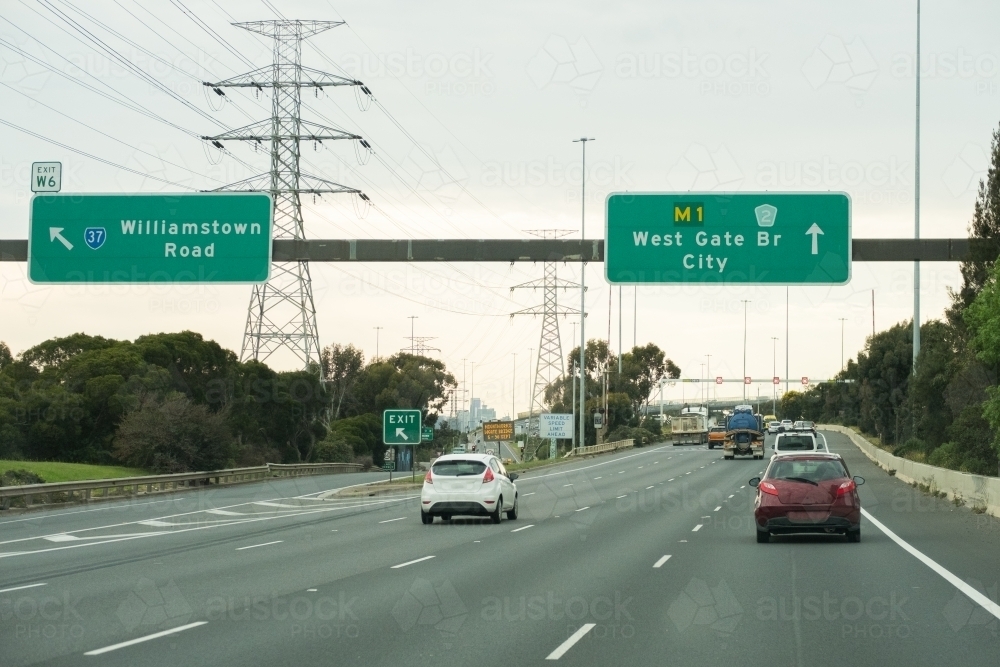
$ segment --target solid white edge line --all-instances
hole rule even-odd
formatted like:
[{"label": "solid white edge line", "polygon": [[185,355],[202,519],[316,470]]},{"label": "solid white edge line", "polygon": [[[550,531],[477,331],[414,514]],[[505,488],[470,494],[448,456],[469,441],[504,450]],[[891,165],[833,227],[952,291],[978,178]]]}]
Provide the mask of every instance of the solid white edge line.
[{"label": "solid white edge line", "polygon": [[1000,619],[1000,606],[978,591],[958,577],[904,540],[862,508],[861,514],[892,540],[943,578],[972,600],[978,604],[995,617]]},{"label": "solid white edge line", "polygon": [[653,568],[660,568],[665,562],[671,558],[671,555],[665,555],[659,559],[653,566]]},{"label": "solid white edge line", "polygon": [[91,656],[98,655],[154,639],[173,634],[196,627],[207,624],[207,621],[199,621],[152,634],[87,652],[83,655]]},{"label": "solid white edge line", "polygon": [[259,544],[242,547],[235,549],[238,550],[244,550],[259,547],[271,545],[283,542],[283,540],[277,540],[279,541],[274,541],[266,543]]},{"label": "solid white edge line", "polygon": [[576,512],[583,511],[590,508],[588,507],[590,506],[587,506],[574,510]]},{"label": "solid white edge line", "polygon": [[406,517],[398,517],[400,518],[389,519],[391,520],[386,520],[378,522],[380,524],[388,523],[406,519]]},{"label": "solid white edge line", "polygon": [[700,530],[703,526],[703,524],[697,524],[692,530],[692,532],[696,532]]},{"label": "solid white edge line", "polygon": [[399,564],[393,566],[389,569],[397,569],[434,558],[436,556],[432,555]]},{"label": "solid white edge line", "polygon": [[546,660],[557,660],[560,658],[592,629],[597,625],[594,623],[587,623],[582,626],[546,657]]},{"label": "solid white edge line", "polygon": [[516,529],[509,531],[513,533],[519,532],[525,530],[534,526],[534,524],[528,524],[530,525],[523,526]]},{"label": "solid white edge line", "polygon": [[26,585],[0,589],[0,594],[10,592],[27,589],[44,586],[48,584],[44,583],[36,583],[34,584]]}]

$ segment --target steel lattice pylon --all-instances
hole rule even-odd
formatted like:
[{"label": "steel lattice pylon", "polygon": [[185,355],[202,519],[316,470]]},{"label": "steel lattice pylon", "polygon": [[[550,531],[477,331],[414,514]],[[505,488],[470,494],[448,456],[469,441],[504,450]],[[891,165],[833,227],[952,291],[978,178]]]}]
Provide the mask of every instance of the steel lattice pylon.
[{"label": "steel lattice pylon", "polygon": [[[515,289],[544,289],[543,304],[512,313],[511,317],[518,315],[542,315],[543,319],[535,375],[529,412],[537,415],[547,411],[544,401],[545,388],[565,373],[559,330],[558,317],[579,314],[579,310],[559,306],[557,294],[559,289],[575,289],[581,287],[576,283],[559,279],[557,275],[557,266],[555,262],[544,262],[544,279],[527,282],[511,287],[511,292]],[[542,230],[534,233],[545,238],[556,238],[571,232],[560,230]]]},{"label": "steel lattice pylon", "polygon": [[[272,118],[215,136],[201,138],[215,142],[237,140],[270,143],[270,171],[221,188],[227,190],[270,191],[274,201],[273,237],[284,239],[305,239],[300,199],[302,194],[361,193],[354,189],[300,171],[300,143],[302,139],[316,142],[344,139],[361,140],[359,136],[340,130],[301,120],[301,88],[323,88],[329,86],[362,85],[358,81],[313,70],[301,65],[301,42],[308,37],[343,24],[337,21],[272,20],[233,24],[238,27],[273,38],[273,61],[271,65],[220,82],[203,84],[213,88],[236,87],[272,90]],[[273,262],[268,282],[252,288],[240,360],[264,360],[283,347],[295,354],[307,369],[319,363],[320,348],[309,266],[307,262]]]}]

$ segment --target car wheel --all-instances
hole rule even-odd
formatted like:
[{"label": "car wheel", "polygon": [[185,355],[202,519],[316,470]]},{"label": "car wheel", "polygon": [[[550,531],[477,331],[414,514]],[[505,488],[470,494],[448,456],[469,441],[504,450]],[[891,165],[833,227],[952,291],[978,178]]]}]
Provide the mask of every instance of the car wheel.
[{"label": "car wheel", "polygon": [[515,495],[515,500],[512,509],[506,512],[507,520],[516,520],[518,516],[518,499]]},{"label": "car wheel", "polygon": [[847,535],[847,541],[850,543],[859,543],[861,540],[861,532],[859,527],[857,530],[849,530],[846,535]]},{"label": "car wheel", "polygon": [[421,511],[421,517],[422,523],[426,525],[433,523],[433,515]]},{"label": "car wheel", "polygon": [[770,538],[770,534],[767,530],[763,531],[758,529],[756,532],[756,539],[757,543],[768,543]]},{"label": "car wheel", "polygon": [[493,524],[497,524],[501,523],[502,501],[502,496],[500,496],[497,501],[496,506],[493,513],[490,514],[490,518]]}]

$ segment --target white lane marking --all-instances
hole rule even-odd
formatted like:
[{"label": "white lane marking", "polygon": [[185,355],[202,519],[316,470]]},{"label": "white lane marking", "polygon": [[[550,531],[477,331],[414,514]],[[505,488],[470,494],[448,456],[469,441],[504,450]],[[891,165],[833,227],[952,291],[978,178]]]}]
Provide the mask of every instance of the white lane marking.
[{"label": "white lane marking", "polygon": [[527,493],[521,494],[521,496],[528,496],[533,495],[537,492],[531,492]]},{"label": "white lane marking", "polygon": [[703,524],[697,524],[692,530],[692,532],[696,532],[700,530],[702,528]]},{"label": "white lane marking", "polygon": [[617,497],[616,499],[621,499],[627,497],[628,494],[624,494],[622,495]]},{"label": "white lane marking", "polygon": [[35,584],[25,585],[13,587],[2,589],[0,589],[0,593],[4,593],[26,589],[28,589],[48,585],[45,583],[37,583]]},{"label": "white lane marking", "polygon": [[105,511],[113,509],[121,510],[136,507],[155,504],[159,504],[167,502],[173,502],[187,499],[184,497],[139,503],[131,503],[125,504],[121,502],[116,502],[108,506],[83,510],[49,514],[42,514],[34,515],[28,518],[0,521],[0,525],[11,523],[34,521],[39,521],[48,518],[101,511]]},{"label": "white lane marking", "polygon": [[563,484],[563,488],[571,486],[573,486],[573,483]]},{"label": "white lane marking", "polygon": [[253,545],[238,548],[235,550],[243,550],[272,545],[275,544],[282,543],[284,540],[275,541]]},{"label": "white lane marking", "polygon": [[675,478],[671,478],[667,480],[668,482],[673,481],[674,481]]},{"label": "white lane marking", "polygon": [[734,494],[730,494],[727,499],[732,499],[734,496]]},{"label": "white lane marking", "polygon": [[581,639],[594,628],[596,624],[592,623],[587,623],[582,626],[558,647],[547,656],[545,660],[558,660]]},{"label": "white lane marking", "polygon": [[210,509],[204,511],[207,513],[226,516],[247,516],[245,513],[235,512],[219,509]]},{"label": "white lane marking", "polygon": [[720,510],[721,510],[721,506],[718,506],[712,511],[717,512]]},{"label": "white lane marking", "polygon": [[653,566],[653,568],[660,568],[665,562],[671,558],[671,555],[664,555],[658,560],[656,562]]},{"label": "white lane marking", "polygon": [[317,589],[315,588],[311,588],[306,590],[308,591],[306,592],[317,592]]},{"label": "white lane marking", "polygon": [[594,480],[597,480],[602,479],[602,476],[597,476],[599,477],[595,477]]},{"label": "white lane marking", "polygon": [[863,508],[861,512],[863,516],[906,551],[925,564],[932,570],[954,586],[965,595],[995,617],[1000,619],[1000,605],[994,602],[945,568],[902,539]]},{"label": "white lane marking", "polygon": [[428,560],[433,558],[436,556],[432,555],[395,565],[390,567],[392,569],[397,569]]},{"label": "white lane marking", "polygon": [[654,461],[654,464],[658,464],[658,461]]},{"label": "white lane marking", "polygon": [[683,540],[679,540],[680,543],[686,543],[689,541],[685,539]]},{"label": "white lane marking", "polygon": [[119,538],[142,537],[161,535],[164,531],[127,534],[118,534],[110,536],[86,536],[80,537],[66,534],[47,536],[43,538],[47,541],[56,542],[72,542],[82,540],[90,540],[107,539],[108,537]]},{"label": "white lane marking", "polygon": [[400,521],[398,520],[403,520],[407,517],[398,517],[400,518],[389,519],[391,520],[386,520],[378,522],[379,524],[383,524],[391,522]]},{"label": "white lane marking", "polygon": [[618,475],[619,474],[624,474],[625,471],[619,471]]},{"label": "white lane marking", "polygon": [[645,466],[638,466],[638,469],[641,469]]},{"label": "white lane marking", "polygon": [[262,506],[283,508],[298,509],[302,509],[302,506],[298,505],[292,505],[273,502],[267,501],[255,501],[250,504]]},{"label": "white lane marking", "polygon": [[147,526],[156,527],[171,527],[176,526],[180,524],[170,522],[166,522],[158,520],[143,520],[136,523]]},{"label": "white lane marking", "polygon": [[692,472],[690,471],[685,473],[687,475],[692,474]]},{"label": "white lane marking", "polygon": [[745,488],[745,485],[739,487],[741,490]]},{"label": "white lane marking", "polygon": [[[625,460],[644,455],[663,451],[663,447],[624,456],[586,466],[571,468],[567,470],[522,478],[522,483],[536,480],[542,478],[579,472],[585,470],[606,465],[619,463]],[[527,475],[531,471],[524,473]]]},{"label": "white lane marking", "polygon": [[510,531],[512,533],[514,533],[522,531],[530,528],[534,526],[534,524],[530,524]]},{"label": "white lane marking", "polygon": [[338,530],[336,529],[334,529],[330,532],[338,532]]},{"label": "white lane marking", "polygon": [[589,509],[589,506],[587,506],[574,510],[576,512],[585,511],[583,510]]},{"label": "white lane marking", "polygon": [[174,634],[203,625],[208,623],[205,621],[199,621],[141,637],[87,652],[83,654],[89,656],[98,655],[154,639]]},{"label": "white lane marking", "polygon": [[652,489],[655,487],[652,485],[647,487],[646,486],[646,490]]}]

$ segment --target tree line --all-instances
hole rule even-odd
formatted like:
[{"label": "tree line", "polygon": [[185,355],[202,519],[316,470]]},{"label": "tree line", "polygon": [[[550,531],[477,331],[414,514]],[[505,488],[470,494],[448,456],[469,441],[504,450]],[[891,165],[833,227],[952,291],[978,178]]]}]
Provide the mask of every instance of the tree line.
[{"label": "tree line", "polygon": [[324,348],[320,367],[280,373],[257,361],[240,362],[234,353],[192,331],[148,335],[126,342],[81,333],[45,341],[15,356],[0,341],[0,458],[128,465],[162,473],[256,465],[268,462],[370,462],[382,459],[381,414],[386,407],[420,408],[426,412],[425,425],[434,425],[454,380],[441,361],[413,355],[399,354],[366,362],[362,353],[351,345]]},{"label": "tree line", "polygon": [[993,132],[990,169],[980,183],[969,229],[969,237],[976,240],[968,257],[961,263],[962,287],[950,291],[951,303],[943,318],[920,325],[921,346],[914,366],[913,362],[912,320],[897,324],[868,338],[862,351],[836,376],[840,383],[819,385],[805,392],[788,392],[781,401],[782,416],[836,422],[856,426],[875,437],[895,454],[936,465],[973,473],[997,475],[1000,447],[1000,279],[1000,134],[1000,130]]}]

